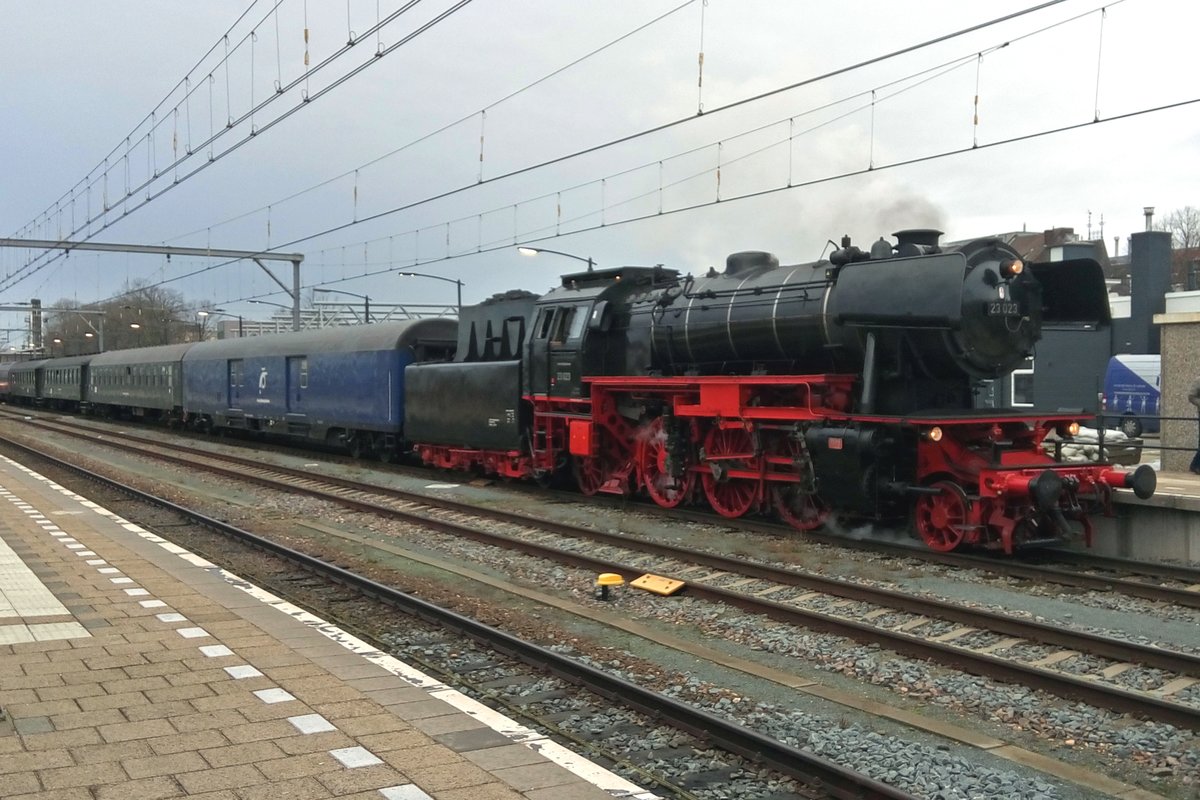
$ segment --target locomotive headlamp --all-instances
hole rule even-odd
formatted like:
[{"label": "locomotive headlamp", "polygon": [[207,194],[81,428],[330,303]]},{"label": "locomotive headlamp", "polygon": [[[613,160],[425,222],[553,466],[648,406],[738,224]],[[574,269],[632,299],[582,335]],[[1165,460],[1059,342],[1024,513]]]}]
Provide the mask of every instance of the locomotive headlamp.
[{"label": "locomotive headlamp", "polygon": [[1019,259],[1014,259],[1006,263],[1001,266],[1001,274],[1006,278],[1012,278],[1021,274],[1024,270],[1024,263]]},{"label": "locomotive headlamp", "polygon": [[1058,431],[1060,435],[1070,436],[1073,437],[1079,434],[1081,427],[1079,422],[1075,421],[1071,421],[1071,422],[1060,425]]},{"label": "locomotive headlamp", "polygon": [[934,426],[922,432],[922,436],[926,441],[937,442],[941,441],[943,437],[943,430],[938,426]]}]

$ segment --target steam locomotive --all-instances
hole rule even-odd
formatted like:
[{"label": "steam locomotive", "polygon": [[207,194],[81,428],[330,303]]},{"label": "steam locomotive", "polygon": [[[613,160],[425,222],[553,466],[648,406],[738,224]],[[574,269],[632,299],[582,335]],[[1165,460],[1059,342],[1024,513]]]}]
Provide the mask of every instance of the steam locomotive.
[{"label": "steam locomotive", "polygon": [[1029,265],[999,240],[983,239],[942,246],[938,231],[908,230],[861,250],[846,237],[826,261],[784,267],[767,252],[736,253],[723,270],[696,277],[660,267],[622,267],[569,274],[547,295],[514,290],[463,310],[459,320],[430,319],[137,349],[0,365],[0,399],[106,415],[143,417],[215,432],[234,429],[332,445],[386,460],[410,451],[432,466],[549,483],[571,478],[584,495],[644,493],[663,508],[702,501],[730,519],[771,510],[798,530],[812,530],[830,521],[908,521],[929,547],[943,552],[965,545],[1005,551],[1078,537],[1091,544],[1093,514],[1110,512],[1115,488],[1150,497],[1157,477],[1148,465],[1127,473],[1107,463],[1065,463],[1052,444],[1078,431],[1076,415],[974,409],[976,382],[1006,374],[1031,353],[1044,324],[1111,322],[1101,267],[1088,259]]},{"label": "steam locomotive", "polygon": [[1129,489],[1144,499],[1154,492],[1157,476],[1148,465],[1127,473],[1106,463],[1063,463],[1051,444],[1078,431],[1078,415],[974,409],[973,388],[979,380],[1000,377],[1031,354],[1045,324],[1110,322],[1102,271],[1092,259],[1029,265],[998,239],[980,239],[942,247],[939,231],[907,229],[862,250],[845,238],[827,261],[783,267],[770,253],[746,252],[729,256],[723,271],[695,277],[659,267],[624,267],[565,274],[560,286],[541,297],[516,291],[462,311],[454,360],[413,364],[406,368],[405,436],[423,462],[440,467],[549,482],[570,474],[583,494],[643,492],[664,508],[703,500],[722,516],[733,518],[770,509],[799,530],[813,530],[830,520],[893,521],[907,518],[928,547],[942,552],[969,545],[1005,551],[1080,537],[1090,545],[1094,513],[1111,513],[1112,489]]}]

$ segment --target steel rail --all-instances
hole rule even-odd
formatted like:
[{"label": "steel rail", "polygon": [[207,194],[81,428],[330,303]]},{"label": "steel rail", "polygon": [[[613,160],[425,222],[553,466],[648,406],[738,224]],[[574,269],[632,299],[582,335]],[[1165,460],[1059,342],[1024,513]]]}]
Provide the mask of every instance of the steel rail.
[{"label": "steel rail", "polygon": [[[203,458],[232,463],[245,469],[278,474],[304,482],[321,482],[347,490],[461,513],[576,538],[586,538],[612,546],[641,550],[661,557],[693,562],[710,568],[803,588],[843,598],[892,608],[911,614],[929,616],[1119,661],[1134,662],[1180,674],[1200,677],[1200,656],[1068,629],[991,611],[790,569],[740,560],[717,554],[498,509],[484,508],[451,499],[444,499],[370,483],[285,467],[209,450],[172,444],[169,448]],[[268,489],[297,492],[351,506],[365,512],[393,516],[455,536],[464,535],[502,542],[507,549],[526,549],[522,540],[385,506],[371,500],[332,494],[318,486],[297,485],[260,474],[256,475],[215,465],[200,465],[179,456],[153,451],[150,456],[193,468],[199,466],[235,480],[250,480]],[[605,571],[618,571],[628,578],[643,574],[644,570],[609,562],[600,562]],[[119,439],[99,438],[105,445],[147,454]],[[140,437],[124,437],[156,448],[164,444]],[[546,547],[559,558],[568,558],[572,551]],[[59,432],[91,440],[90,436],[68,429]],[[535,544],[529,554],[542,555],[544,546]],[[43,425],[46,430],[60,430],[54,425]],[[592,561],[578,565],[592,569]]]}]

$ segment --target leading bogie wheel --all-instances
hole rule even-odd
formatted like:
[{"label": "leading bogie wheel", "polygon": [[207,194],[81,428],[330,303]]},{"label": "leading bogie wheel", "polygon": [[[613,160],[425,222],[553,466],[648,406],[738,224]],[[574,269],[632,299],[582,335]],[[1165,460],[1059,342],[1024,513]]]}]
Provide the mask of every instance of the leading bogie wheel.
[{"label": "leading bogie wheel", "polygon": [[970,504],[965,492],[958,484],[948,481],[939,481],[929,488],[941,490],[936,494],[921,494],[914,505],[914,528],[930,549],[941,552],[948,552],[957,548],[964,540],[968,527]]},{"label": "leading bogie wheel", "polygon": [[604,470],[600,457],[576,456],[572,460],[572,468],[579,491],[586,496],[593,496],[598,493],[604,481]]}]

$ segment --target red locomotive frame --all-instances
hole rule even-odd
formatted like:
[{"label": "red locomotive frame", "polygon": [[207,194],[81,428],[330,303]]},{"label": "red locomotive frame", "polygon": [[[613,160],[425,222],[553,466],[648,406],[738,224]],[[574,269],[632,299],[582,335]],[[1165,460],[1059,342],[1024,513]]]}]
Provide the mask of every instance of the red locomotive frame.
[{"label": "red locomotive frame", "polygon": [[[802,531],[821,526],[832,511],[821,498],[822,482],[858,479],[856,474],[816,474],[812,450],[800,432],[812,426],[903,431],[917,440],[915,465],[901,465],[911,471],[903,488],[916,532],[932,550],[947,551],[967,544],[1011,553],[1019,545],[1047,537],[1038,528],[1061,530],[1070,525],[1089,545],[1093,531],[1088,515],[1099,512],[1111,515],[1112,488],[1132,488],[1135,476],[1100,463],[1063,463],[1046,451],[1046,438],[1053,430],[1064,434],[1078,418],[1068,415],[958,414],[901,417],[850,413],[856,375],[819,374],[777,376],[593,377],[583,379],[584,398],[525,396],[532,409],[531,446],[527,451],[492,451],[417,444],[414,449],[426,463],[457,470],[475,469],[508,478],[549,477],[570,456],[577,484],[584,494],[644,492],[660,506],[671,507],[703,498],[721,515],[732,518],[773,508],[781,518]],[[843,438],[831,434],[820,445],[835,450],[844,446]],[[631,410],[639,411],[641,422],[630,423]]]}]

